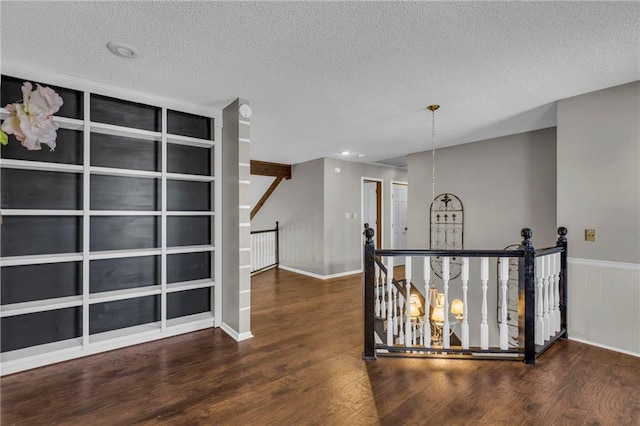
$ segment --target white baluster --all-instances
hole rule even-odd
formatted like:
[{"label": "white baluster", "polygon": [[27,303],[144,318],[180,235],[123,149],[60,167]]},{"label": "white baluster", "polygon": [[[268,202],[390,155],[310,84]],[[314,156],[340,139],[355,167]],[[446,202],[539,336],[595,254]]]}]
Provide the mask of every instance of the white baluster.
[{"label": "white baluster", "polygon": [[259,253],[258,268],[261,269],[264,265],[264,234],[262,233],[258,234],[259,246]]},{"label": "white baluster", "polygon": [[450,274],[449,261],[449,257],[442,257],[442,274],[444,297],[444,312],[443,335],[443,348],[447,350],[450,346],[450,334],[449,311],[449,300],[448,295]]},{"label": "white baluster", "polygon": [[482,313],[480,330],[481,332],[481,349],[489,349],[489,342],[487,316],[487,293],[489,273],[489,258],[485,257],[481,257],[481,271],[482,293]]},{"label": "white baluster", "polygon": [[393,311],[393,325],[394,335],[398,335],[399,333],[399,327],[398,320],[399,316],[398,307],[398,293],[397,289],[394,284],[392,288],[393,296],[393,303],[392,307]]},{"label": "white baluster", "polygon": [[403,320],[403,314],[404,298],[401,293],[397,293],[398,298],[397,315],[396,317],[397,319],[396,323],[398,324],[398,344],[405,344],[405,326]]},{"label": "white baluster", "polygon": [[509,270],[509,257],[501,257],[500,262],[499,278],[501,285],[502,300],[501,311],[500,338],[500,346],[502,350],[506,350],[510,347],[508,343],[509,337],[507,318],[507,308],[508,296],[507,292],[508,288]]},{"label": "white baluster", "polygon": [[430,290],[429,286],[430,280],[430,274],[431,270],[430,265],[430,257],[424,257],[424,268],[423,273],[425,285],[425,298],[424,315],[423,336],[423,344],[425,348],[430,348],[431,338],[431,332],[430,317],[429,319],[431,301],[430,298]]},{"label": "white baluster", "polygon": [[417,324],[416,322],[412,320],[411,323],[411,345],[415,346],[416,344],[416,334]]},{"label": "white baluster", "polygon": [[544,315],[543,319],[544,323],[544,337],[546,341],[551,334],[550,313],[550,301],[549,297],[550,289],[550,260],[551,260],[549,256],[544,256],[543,259],[544,268],[543,273],[544,295]]},{"label": "white baluster", "polygon": [[[411,301],[411,284],[412,272],[411,274],[412,266],[412,258],[407,256],[405,259],[405,277],[406,281],[405,288],[406,292],[405,317],[405,326],[406,330],[409,330],[411,326],[411,309],[410,305]],[[407,332],[405,338],[405,345],[409,347],[411,343],[411,339]]]},{"label": "white baluster", "polygon": [[560,302],[559,287],[560,283],[561,257],[560,253],[556,253],[553,255],[554,261],[554,295],[555,293],[554,302],[554,328],[555,332],[559,332],[561,328]]},{"label": "white baluster", "polygon": [[386,277],[383,273],[382,268],[380,272],[381,276],[380,278],[381,286],[381,290],[380,294],[381,302],[380,300],[381,308],[381,317],[386,318],[387,307],[386,298],[385,296],[387,291],[386,282]]},{"label": "white baluster", "polygon": [[544,312],[544,307],[543,303],[544,297],[544,286],[543,282],[544,266],[544,257],[536,257],[536,264],[535,273],[537,285],[536,300],[537,298],[536,309],[535,341],[536,345],[544,345],[544,322],[543,318]]},{"label": "white baluster", "polygon": [[380,292],[380,270],[379,266],[375,263],[374,262],[375,280],[375,305],[374,309],[376,317],[380,317],[381,313]]},{"label": "white baluster", "polygon": [[468,318],[467,297],[469,274],[469,258],[463,256],[462,261],[461,277],[463,294],[463,316],[461,328],[462,341],[462,345],[463,349],[469,349],[469,331]]},{"label": "white baluster", "polygon": [[387,260],[387,274],[386,278],[387,284],[387,306],[388,306],[386,318],[387,318],[387,345],[392,347],[393,343],[394,328],[393,305],[393,289],[394,287],[392,282],[393,278],[393,257],[389,257]]},{"label": "white baluster", "polygon": [[554,255],[552,254],[547,256],[547,267],[549,301],[549,336],[555,335],[555,320],[554,301],[555,293],[554,286],[555,288],[554,277]]}]

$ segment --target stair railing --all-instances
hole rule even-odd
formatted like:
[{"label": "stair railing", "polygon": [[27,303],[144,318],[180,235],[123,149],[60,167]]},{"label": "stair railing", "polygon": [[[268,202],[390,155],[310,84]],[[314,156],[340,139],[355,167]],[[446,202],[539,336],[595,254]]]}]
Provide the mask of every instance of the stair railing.
[{"label": "stair railing", "polygon": [[[523,240],[518,250],[375,250],[372,228],[365,229],[364,266],[364,312],[365,334],[363,359],[375,359],[377,355],[388,354],[399,356],[406,354],[429,356],[453,355],[479,359],[488,357],[521,358],[528,364],[534,364],[537,357],[559,338],[567,336],[566,314],[567,298],[567,228],[559,227],[557,246],[536,250],[531,244],[531,229],[526,228],[521,231]],[[518,258],[519,281],[518,286],[518,324],[523,333],[518,333],[518,347],[510,348],[507,318],[507,304],[503,302],[499,314],[499,333],[491,340],[489,331],[487,294],[490,270],[489,263],[492,258],[501,258],[498,274],[499,288],[503,301],[508,301],[509,258]],[[438,324],[441,330],[442,342],[432,342],[433,324],[430,317],[432,284],[430,261],[431,257],[440,257],[442,261],[442,289],[444,296],[444,318]],[[449,262],[451,257],[462,258],[461,287],[464,308],[461,321],[450,323],[449,318],[451,284]],[[422,315],[417,315],[411,304],[411,298],[417,289],[412,283],[412,261],[420,257],[424,263],[424,299]],[[475,285],[482,295],[475,325],[469,313],[469,287]],[[395,257],[405,257],[405,281],[394,279],[394,261]],[[381,343],[375,343],[375,321],[385,321],[385,336],[378,336]],[[479,268],[479,277],[470,281],[470,263],[472,259]],[[453,326],[460,325],[460,342],[452,345]],[[498,345],[490,346],[490,340],[498,341]]]},{"label": "stair railing", "polygon": [[266,230],[251,231],[250,235],[251,251],[251,272],[252,274],[279,266],[279,223],[276,221],[275,228]]}]

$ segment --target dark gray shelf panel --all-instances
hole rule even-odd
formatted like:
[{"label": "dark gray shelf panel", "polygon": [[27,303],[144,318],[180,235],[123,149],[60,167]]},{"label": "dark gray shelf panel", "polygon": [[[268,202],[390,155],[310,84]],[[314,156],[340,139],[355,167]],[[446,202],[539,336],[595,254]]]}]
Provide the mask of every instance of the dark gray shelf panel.
[{"label": "dark gray shelf panel", "polygon": [[140,103],[131,102],[109,97],[98,95],[92,95],[90,103],[91,122],[102,123],[138,129],[161,132],[161,109],[158,107],[151,106]]},{"label": "dark gray shelf panel", "polygon": [[146,211],[156,211],[160,210],[160,200],[161,184],[159,179],[123,177],[118,176],[96,175],[92,175],[90,184],[91,192],[90,206],[92,210],[123,210]]},{"label": "dark gray shelf panel", "polygon": [[35,265],[3,267],[1,271],[1,305],[63,297],[82,295],[82,262],[65,262],[58,263]]},{"label": "dark gray shelf panel", "polygon": [[2,318],[1,325],[1,349],[3,353],[10,351],[53,342],[80,337],[82,333],[82,307],[72,307],[62,309],[33,313]]},{"label": "dark gray shelf panel", "polygon": [[167,110],[167,132],[170,134],[192,137],[202,139],[212,140],[212,135],[213,119],[207,117],[171,110]]},{"label": "dark gray shelf panel", "polygon": [[160,218],[153,216],[118,216],[112,217],[108,216],[100,217],[91,217],[90,230],[91,239],[90,242],[90,251],[98,251],[132,249],[156,248],[160,246]]},{"label": "dark gray shelf panel", "polygon": [[145,256],[130,258],[112,259],[94,260],[90,262],[90,279],[89,283],[90,293],[95,293],[141,287],[156,285],[160,284],[160,256]]},{"label": "dark gray shelf panel", "polygon": [[139,325],[160,321],[160,295],[152,295],[143,297],[100,303],[89,306],[89,329],[90,334],[94,334]]},{"label": "dark gray shelf panel", "polygon": [[148,171],[161,171],[161,166],[160,142],[155,141],[148,141],[120,136],[97,133],[92,133],[90,138],[91,140],[90,161],[92,166],[107,167]]},{"label": "dark gray shelf panel", "polygon": [[44,216],[4,216],[3,220],[1,237],[2,257],[10,256],[82,252],[82,217]]},{"label": "dark gray shelf panel", "polygon": [[175,318],[199,313],[211,311],[211,287],[203,288],[183,291],[170,293],[167,296],[167,319]]},{"label": "dark gray shelf panel", "polygon": [[12,169],[3,169],[1,173],[2,185],[1,193],[2,197],[2,209],[19,209],[82,210],[82,175],[74,173]]},{"label": "dark gray shelf panel", "polygon": [[66,164],[83,165],[83,131],[65,129],[59,128],[57,131],[56,146],[55,151],[51,151],[48,146],[43,145],[41,150],[33,151],[28,150],[21,145],[12,135],[8,144],[1,146],[0,151],[3,159],[22,160]]},{"label": "dark gray shelf panel", "polygon": [[167,171],[170,173],[176,173],[198,175],[211,176],[212,148],[205,148],[174,144],[167,144]]},{"label": "dark gray shelf panel", "polygon": [[167,180],[167,210],[172,211],[211,211],[212,204],[211,199],[213,184],[212,182],[203,182],[179,180]]},{"label": "dark gray shelf panel", "polygon": [[196,280],[200,279],[211,278],[211,266],[212,256],[211,252],[200,252],[198,253],[175,254],[167,256],[167,283],[179,282]]},{"label": "dark gray shelf panel", "polygon": [[212,221],[210,216],[171,216],[167,218],[167,247],[198,245],[211,245],[211,223]]}]

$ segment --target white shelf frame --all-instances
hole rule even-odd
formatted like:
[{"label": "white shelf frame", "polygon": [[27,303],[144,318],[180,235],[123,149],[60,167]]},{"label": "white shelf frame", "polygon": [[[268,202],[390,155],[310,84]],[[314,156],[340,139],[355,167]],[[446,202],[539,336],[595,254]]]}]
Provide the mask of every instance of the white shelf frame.
[{"label": "white shelf frame", "polygon": [[196,280],[180,282],[171,283],[167,284],[166,288],[166,292],[169,293],[184,291],[203,288],[214,287],[214,283],[213,279],[199,279],[201,280]]},{"label": "white shelf frame", "polygon": [[71,296],[48,299],[44,299],[3,305],[0,311],[0,318],[46,311],[73,307],[82,306],[83,302],[83,297],[81,296]]},{"label": "white shelf frame", "polygon": [[66,172],[71,173],[83,173],[84,166],[79,165],[60,163],[55,163],[36,161],[5,159],[0,159],[0,167],[4,169],[14,169],[38,171]]},{"label": "white shelf frame", "polygon": [[150,286],[147,286],[123,289],[89,294],[89,305],[114,301],[116,301],[161,294],[163,288],[159,285],[154,285]]},{"label": "white shelf frame", "polygon": [[[220,156],[222,127],[221,111],[214,111],[210,116],[217,121],[212,126],[213,140],[168,134],[166,127],[167,108],[182,110],[169,102],[164,105],[131,95],[115,95],[127,101],[137,101],[162,108],[162,131],[155,132],[91,121],[90,106],[92,93],[113,96],[108,90],[93,91],[92,86],[83,92],[84,120],[56,116],[52,119],[63,129],[83,131],[83,165],[72,164],[0,159],[0,168],[82,174],[83,184],[83,210],[7,209],[1,212],[6,216],[74,216],[83,218],[82,232],[83,240],[81,252],[0,257],[1,267],[72,262],[82,262],[82,294],[64,297],[9,304],[0,306],[0,318],[73,307],[81,307],[83,312],[82,335],[76,338],[44,344],[2,353],[0,357],[0,374],[8,374],[52,363],[183,333],[221,325],[221,310],[221,287],[213,284],[219,271],[220,256],[214,248],[220,237],[220,218],[214,215],[221,202],[218,191],[212,190],[212,211],[168,211],[166,207],[166,186],[168,180],[177,180],[214,183],[217,189],[221,183],[215,179],[221,172]],[[162,186],[161,211],[90,210],[90,183],[92,175],[100,175],[158,179]],[[91,218],[100,216],[161,216],[161,247],[135,250],[90,251],[90,228]],[[161,142],[162,162],[161,171],[151,171],[91,166],[90,161],[91,133],[114,135],[145,141]],[[89,286],[90,262],[94,260],[151,256],[161,256],[161,282],[155,285],[91,294]],[[101,303],[160,294],[162,299],[161,321],[90,335],[89,330],[90,306]],[[212,221],[212,239],[210,245],[166,247],[167,216],[209,216]],[[167,172],[167,144],[184,145],[212,149],[211,176]],[[167,255],[196,252],[211,252],[212,258],[211,278],[167,284]],[[212,288],[211,311],[171,319],[167,318],[167,294],[201,288]],[[186,108],[187,112],[205,115],[202,111]],[[0,108],[2,119],[10,114],[4,109]],[[70,84],[57,84],[72,88]]]}]

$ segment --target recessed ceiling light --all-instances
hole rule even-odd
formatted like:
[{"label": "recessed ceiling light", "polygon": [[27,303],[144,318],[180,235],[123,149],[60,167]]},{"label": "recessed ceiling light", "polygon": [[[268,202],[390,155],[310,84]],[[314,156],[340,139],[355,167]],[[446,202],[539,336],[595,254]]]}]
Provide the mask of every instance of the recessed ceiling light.
[{"label": "recessed ceiling light", "polygon": [[343,151],[342,150],[341,155],[349,155],[352,153],[349,151]]},{"label": "recessed ceiling light", "polygon": [[361,158],[365,156],[365,154],[358,154],[358,158],[359,157]]},{"label": "recessed ceiling light", "polygon": [[129,59],[140,57],[140,53],[138,49],[132,46],[126,44],[115,42],[109,42],[106,46],[110,52],[117,56]]}]

